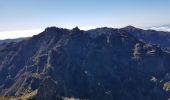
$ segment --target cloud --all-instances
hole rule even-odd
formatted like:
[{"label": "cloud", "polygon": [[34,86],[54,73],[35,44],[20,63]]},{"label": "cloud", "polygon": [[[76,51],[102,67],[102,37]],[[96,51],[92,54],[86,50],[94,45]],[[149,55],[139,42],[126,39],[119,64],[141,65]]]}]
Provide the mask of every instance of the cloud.
[{"label": "cloud", "polygon": [[166,27],[165,25],[165,27],[161,26],[162,27],[152,27],[148,29],[150,29],[160,31],[166,31],[170,32],[170,27]]},{"label": "cloud", "polygon": [[0,40],[7,39],[11,39],[25,37],[30,37],[34,35],[38,34],[44,30],[42,29],[36,29],[32,30],[24,30],[14,31],[10,31],[0,32]]},{"label": "cloud", "polygon": [[[26,37],[30,37],[34,35],[36,35],[42,32],[44,29],[34,29],[30,30],[25,30],[11,31],[6,31],[0,32],[0,40],[8,39],[12,39]],[[92,27],[88,26],[90,27],[79,27],[80,29],[87,30],[92,29],[97,27]],[[67,29],[71,29],[73,28],[69,28]]]},{"label": "cloud", "polygon": [[[30,30],[24,30],[12,31],[8,31],[0,32],[0,40],[7,39],[12,39],[26,37],[30,37],[34,35],[36,35],[42,32],[44,29],[34,29]],[[170,32],[170,27],[168,26],[162,26],[158,27],[160,26],[156,27],[144,28],[142,29],[150,29],[160,31],[166,31]],[[80,29],[87,30],[97,28],[95,27],[79,27]]]}]

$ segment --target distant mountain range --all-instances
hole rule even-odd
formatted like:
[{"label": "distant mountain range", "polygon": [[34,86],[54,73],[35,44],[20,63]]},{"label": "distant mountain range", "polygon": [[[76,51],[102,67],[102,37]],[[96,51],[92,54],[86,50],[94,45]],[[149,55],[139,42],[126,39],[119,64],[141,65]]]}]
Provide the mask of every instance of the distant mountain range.
[{"label": "distant mountain range", "polygon": [[163,48],[169,48],[170,46],[170,32],[159,31],[151,30],[145,30],[133,27],[134,26],[128,26],[119,30],[123,30],[131,34],[139,39],[143,41],[151,44],[155,44],[161,46]]},{"label": "distant mountain range", "polygon": [[52,27],[48,27],[41,33],[30,38],[18,42],[1,44],[0,47],[0,95],[6,97],[15,99],[17,98],[21,99],[25,98],[35,100],[69,100],[69,98],[76,98],[76,100],[80,99],[95,100],[168,100],[170,97],[170,56],[170,52],[163,48],[170,48],[170,32],[166,32],[150,30],[145,30],[133,27],[134,26],[129,26],[119,29],[106,27],[89,30],[87,31],[81,30],[77,27],[71,30],[67,29]]},{"label": "distant mountain range", "polygon": [[26,38],[18,38],[14,39],[10,39],[0,40],[0,44],[6,44],[14,42],[19,42],[25,39],[28,39]]}]

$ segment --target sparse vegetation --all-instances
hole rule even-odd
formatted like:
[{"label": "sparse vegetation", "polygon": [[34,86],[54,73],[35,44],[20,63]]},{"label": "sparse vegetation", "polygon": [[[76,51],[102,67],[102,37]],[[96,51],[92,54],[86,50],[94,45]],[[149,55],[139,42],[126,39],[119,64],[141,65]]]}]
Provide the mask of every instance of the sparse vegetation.
[{"label": "sparse vegetation", "polygon": [[63,97],[63,100],[81,100],[76,98],[72,97],[70,98],[66,97]]},{"label": "sparse vegetation", "polygon": [[169,91],[170,89],[170,81],[169,81],[165,83],[164,84],[163,88],[165,91]]},{"label": "sparse vegetation", "polygon": [[71,97],[63,97],[63,100],[90,100],[88,99],[82,99]]},{"label": "sparse vegetation", "polygon": [[33,91],[29,93],[25,94],[20,97],[0,97],[0,100],[30,100],[34,99],[35,95],[36,97],[37,91],[36,89],[35,91]]}]

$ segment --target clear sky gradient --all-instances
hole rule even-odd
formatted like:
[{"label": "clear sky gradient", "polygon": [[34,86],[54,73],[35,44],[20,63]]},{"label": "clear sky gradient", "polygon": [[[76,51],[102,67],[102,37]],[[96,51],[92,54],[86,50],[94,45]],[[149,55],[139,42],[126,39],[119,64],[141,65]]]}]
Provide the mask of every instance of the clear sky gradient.
[{"label": "clear sky gradient", "polygon": [[25,30],[42,29],[49,26],[55,26],[67,28],[72,28],[76,26],[82,27],[82,28],[86,29],[90,28],[107,26],[110,27],[122,27],[128,25],[133,25],[137,27],[147,27],[168,24],[170,24],[170,0],[0,0],[0,32],[9,31]]}]

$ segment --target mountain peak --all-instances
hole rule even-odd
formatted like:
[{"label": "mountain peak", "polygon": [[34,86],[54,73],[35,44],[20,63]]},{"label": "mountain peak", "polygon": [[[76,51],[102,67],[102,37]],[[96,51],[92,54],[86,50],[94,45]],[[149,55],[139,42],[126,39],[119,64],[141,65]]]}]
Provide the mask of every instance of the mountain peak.
[{"label": "mountain peak", "polygon": [[131,25],[129,25],[123,28],[124,29],[131,30],[135,29],[139,29]]},{"label": "mountain peak", "polygon": [[52,26],[54,27],[48,27],[45,29],[45,33],[46,32],[56,31],[60,29],[61,28],[56,27]]},{"label": "mountain peak", "polygon": [[77,26],[71,30],[75,31],[79,31],[81,30],[77,27],[79,26]]}]

